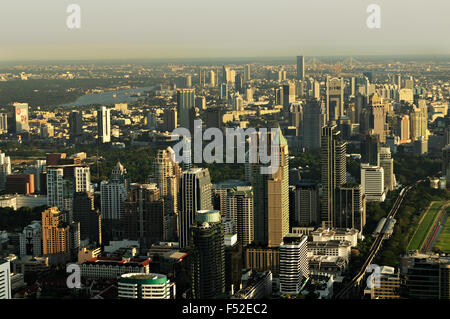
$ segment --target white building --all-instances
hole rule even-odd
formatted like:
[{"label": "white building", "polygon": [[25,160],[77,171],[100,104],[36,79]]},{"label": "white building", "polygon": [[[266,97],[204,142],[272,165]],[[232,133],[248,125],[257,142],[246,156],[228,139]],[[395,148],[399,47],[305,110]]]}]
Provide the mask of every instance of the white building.
[{"label": "white building", "polygon": [[331,240],[327,241],[316,241],[308,242],[308,256],[311,257],[316,255],[333,256],[341,257],[348,261],[350,257],[351,249],[351,244],[349,241],[337,240]]},{"label": "white building", "polygon": [[25,227],[20,235],[20,257],[27,256],[42,256],[42,225],[40,221],[32,221],[31,224]]},{"label": "white building", "polygon": [[0,299],[10,299],[12,298],[11,293],[11,277],[10,266],[10,262],[5,260],[0,260]]},{"label": "white building", "polygon": [[168,299],[175,297],[175,283],[171,283],[167,276],[161,274],[151,273],[144,275],[140,273],[129,273],[121,276],[118,282],[118,297],[122,299]]},{"label": "white building", "polygon": [[383,167],[376,166],[372,166],[368,164],[361,164],[361,186],[362,184],[364,194],[366,195],[367,201],[384,201],[386,196],[385,192],[384,175],[384,171]]},{"label": "white building", "polygon": [[81,276],[87,278],[108,278],[115,279],[119,276],[129,273],[149,274],[149,267],[150,259],[138,258],[127,258],[105,257],[95,257],[81,264]]},{"label": "white building", "polygon": [[15,115],[16,131],[15,129],[16,134],[24,133],[29,132],[28,115],[28,103],[16,103],[18,102],[12,104],[15,110]]},{"label": "white building", "polygon": [[347,241],[351,243],[351,247],[356,247],[358,239],[359,231],[356,229],[332,228],[334,229],[324,228],[321,227],[310,233],[314,242],[323,242],[332,240]]},{"label": "white building", "polygon": [[104,106],[102,106],[98,112],[97,115],[97,123],[98,135],[98,139],[100,143],[107,143],[111,142],[111,119],[110,110],[108,109]]},{"label": "white building", "polygon": [[284,237],[283,241],[280,246],[279,265],[280,293],[285,294],[297,294],[301,291],[302,284],[309,276],[309,269],[307,257],[307,237],[299,234],[289,234]]}]

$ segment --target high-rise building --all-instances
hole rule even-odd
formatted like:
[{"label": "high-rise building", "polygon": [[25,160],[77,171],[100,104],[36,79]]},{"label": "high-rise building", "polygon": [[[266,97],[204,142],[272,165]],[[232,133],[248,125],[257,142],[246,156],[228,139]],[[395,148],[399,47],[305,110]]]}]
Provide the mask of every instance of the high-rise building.
[{"label": "high-rise building", "polygon": [[191,131],[193,130],[193,124],[195,109],[195,89],[178,89],[177,92],[177,101],[180,124],[181,127],[186,128]]},{"label": "high-rise building", "polygon": [[361,184],[363,188],[363,191],[368,201],[384,201],[385,197],[384,171],[383,167],[375,166],[370,166],[372,165],[361,163]]},{"label": "high-rise building", "polygon": [[252,187],[248,186],[237,186],[227,192],[227,211],[226,215],[234,221],[237,229],[237,239],[244,247],[252,243],[254,239],[254,208]]},{"label": "high-rise building", "polygon": [[192,289],[192,297],[195,299],[204,299],[223,298],[225,291],[225,258],[224,231],[220,211],[210,210],[201,210],[196,212],[194,221],[190,231],[193,245],[191,265]]},{"label": "high-rise building", "polygon": [[307,236],[300,234],[287,234],[283,239],[283,241],[280,246],[279,261],[280,294],[288,294],[295,295],[299,294],[302,285],[309,276],[309,269],[307,256],[308,252],[307,247]]},{"label": "high-rise building", "polygon": [[5,153],[0,152],[0,189],[1,191],[5,190],[6,184],[6,177],[12,173],[11,168],[11,162],[10,157],[5,155]]},{"label": "high-rise building", "polygon": [[5,259],[0,259],[0,300],[3,299],[12,299],[11,284],[11,268],[10,261],[4,260]]},{"label": "high-rise building", "polygon": [[28,107],[28,103],[19,103],[15,102],[17,103],[13,103],[13,105],[15,113],[15,133],[18,134],[25,133],[29,132],[29,127],[28,120],[29,122]]},{"label": "high-rise building", "polygon": [[398,122],[398,135],[400,138],[400,143],[409,143],[410,141],[410,120],[408,115],[401,115]]},{"label": "high-rise building", "polygon": [[[289,176],[288,147],[287,142],[279,128],[276,133],[268,132],[265,138],[269,147],[273,153],[277,149],[279,164],[278,169],[270,174],[266,172],[261,172],[261,168],[267,166],[259,162],[250,165],[251,175],[251,183],[253,188],[254,198],[254,238],[256,243],[262,246],[274,247],[279,246],[282,241],[284,236],[289,232]],[[261,151],[262,146],[260,144],[257,150]],[[257,133],[251,138],[258,138]]]},{"label": "high-rise building", "polygon": [[92,190],[89,166],[85,165],[71,164],[66,165],[49,165],[47,168],[47,204],[51,207],[56,206],[61,210],[71,212],[73,203],[73,196],[75,192],[91,192]]},{"label": "high-rise building", "polygon": [[32,221],[30,225],[24,227],[23,231],[20,235],[20,257],[27,256],[42,256],[42,225],[40,221]]},{"label": "high-rise building", "polygon": [[357,184],[345,184],[340,186],[336,190],[335,201],[336,203],[333,223],[333,227],[338,228],[350,228],[357,229],[361,234],[366,222],[366,199],[361,185]]},{"label": "high-rise building", "polygon": [[293,204],[294,211],[292,215],[293,219],[291,222],[292,225],[299,226],[306,226],[319,225],[320,220],[319,203],[319,195],[317,183],[304,181],[300,181],[293,186],[294,190],[294,206]]},{"label": "high-rise building", "polygon": [[336,125],[332,126],[326,126],[322,128],[321,149],[321,176],[323,191],[321,203],[321,220],[326,223],[329,227],[334,227],[333,222],[335,219],[335,199],[336,189],[340,186],[346,183],[346,142],[341,141],[340,132],[336,130]]},{"label": "high-rise building", "polygon": [[251,66],[248,64],[244,66],[244,83],[245,83],[251,80]]},{"label": "high-rise building", "polygon": [[304,60],[304,56],[297,56],[297,75],[296,79],[299,81],[304,81],[305,73],[305,67]]},{"label": "high-rise building", "polygon": [[104,106],[102,106],[97,112],[97,122],[98,138],[98,142],[101,143],[107,143],[111,142],[111,120],[110,109],[108,109]]},{"label": "high-rise building", "polygon": [[371,277],[371,284],[369,289],[369,287],[364,290],[364,294],[370,296],[370,299],[399,299],[400,297],[401,281],[399,272],[395,268],[386,266],[382,266],[377,274]]},{"label": "high-rise building", "polygon": [[73,139],[82,135],[83,132],[82,127],[83,123],[82,119],[82,115],[80,111],[73,110],[69,115],[69,128],[70,138]]},{"label": "high-rise building", "polygon": [[212,70],[211,69],[209,73],[210,81],[210,87],[215,87],[216,85],[216,75],[214,71]]},{"label": "high-rise building", "polygon": [[103,228],[102,233],[105,238],[105,243],[117,236],[116,235],[116,231],[120,226],[120,222],[124,213],[124,202],[127,196],[127,174],[126,170],[120,162],[118,162],[112,171],[109,181],[102,181],[100,185],[100,191],[101,195],[100,199],[101,203],[101,210],[102,224]]},{"label": "high-rise building", "polygon": [[143,274],[141,273],[128,273],[120,276],[118,283],[118,299],[175,299],[175,283],[170,282],[166,275],[154,273]]},{"label": "high-rise building", "polygon": [[391,155],[391,152],[389,147],[381,147],[379,156],[380,160],[380,165],[383,169],[384,173],[384,181],[386,191],[390,191],[394,190],[395,185],[394,166],[394,161]]},{"label": "high-rise building", "polygon": [[179,226],[179,244],[181,249],[189,245],[190,227],[194,221],[196,212],[200,210],[210,210],[213,208],[212,203],[211,183],[210,176],[208,169],[194,168],[187,171],[184,171],[181,177],[179,189],[179,212],[178,216]]},{"label": "high-rise building", "polygon": [[0,113],[0,134],[6,134],[8,131],[8,124],[7,113]]},{"label": "high-rise building", "polygon": [[65,218],[64,213],[60,212],[57,207],[52,207],[42,212],[42,233],[43,247],[42,251],[43,255],[55,255],[60,254],[64,255],[69,253],[70,245],[70,241],[69,226],[66,222]]},{"label": "high-rise building", "polygon": [[165,212],[165,202],[160,195],[160,191],[155,184],[144,184],[132,183],[128,192],[127,198],[124,203],[124,209],[123,228],[125,237],[134,240],[139,240],[141,249],[148,249],[153,244],[160,241],[168,241],[169,220]]},{"label": "high-rise building", "polygon": [[309,99],[303,107],[303,119],[301,127],[302,145],[307,151],[312,151],[319,150],[321,146],[321,142],[322,128],[326,123],[326,116],[324,107],[325,107],[324,103],[318,100],[314,99]]},{"label": "high-rise building", "polygon": [[374,166],[378,166],[379,164],[380,159],[379,155],[380,151],[380,146],[379,135],[375,134],[366,134],[365,138],[366,139],[361,142],[361,163],[367,163]]},{"label": "high-rise building", "polygon": [[34,192],[34,176],[31,174],[11,174],[6,177],[6,186],[5,184],[6,193],[11,194],[33,194]]},{"label": "high-rise building", "polygon": [[414,104],[410,114],[410,118],[411,130],[410,128],[411,136],[411,140],[416,141],[420,139],[427,139],[427,115],[428,117],[427,106],[425,100],[419,100],[419,105],[417,108]]},{"label": "high-rise building", "polygon": [[373,134],[377,134],[381,143],[385,143],[386,139],[385,128],[386,123],[386,119],[383,102],[379,95],[375,93],[370,99],[370,107],[369,126],[372,131],[373,129]]},{"label": "high-rise building", "polygon": [[178,125],[177,118],[177,112],[176,108],[168,108],[164,110],[163,117],[163,131],[166,131],[171,132],[176,129]]},{"label": "high-rise building", "polygon": [[94,194],[89,192],[77,192],[74,194],[73,213],[73,220],[80,223],[80,239],[83,240],[88,239],[90,242],[95,243],[99,246],[102,244],[101,221],[101,216],[100,212],[95,210],[94,205]]},{"label": "high-rise building", "polygon": [[332,78],[329,76],[327,76],[326,83],[326,103],[327,117],[327,121],[331,122],[332,121],[337,121],[340,117],[344,115],[344,78]]}]

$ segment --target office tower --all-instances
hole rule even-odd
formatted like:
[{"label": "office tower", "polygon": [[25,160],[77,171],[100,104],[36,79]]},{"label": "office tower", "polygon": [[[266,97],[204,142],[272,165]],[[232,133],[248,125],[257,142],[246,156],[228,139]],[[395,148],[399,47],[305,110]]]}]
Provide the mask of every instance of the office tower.
[{"label": "office tower", "polygon": [[163,197],[166,201],[166,206],[167,212],[178,214],[178,193],[181,174],[182,171],[180,167],[175,161],[175,153],[171,147],[166,147],[168,148],[158,150],[153,167],[153,182],[155,182],[160,190],[161,197]]},{"label": "office tower", "polygon": [[171,132],[176,129],[178,125],[177,118],[177,109],[175,108],[168,108],[164,110],[163,117],[163,131],[166,131]]},{"label": "office tower", "polygon": [[401,275],[404,288],[403,297],[410,299],[450,299],[450,258],[445,256],[426,254],[416,252],[412,252],[401,259]]},{"label": "office tower", "polygon": [[254,213],[253,192],[251,186],[237,186],[227,192],[226,213],[227,217],[232,219],[235,223],[237,230],[237,239],[244,247],[252,243],[254,239]]},{"label": "office tower", "polygon": [[28,107],[28,103],[13,103],[13,105],[15,113],[15,132],[16,134],[27,133],[29,132],[29,127],[28,120],[29,122]]},{"label": "office tower", "polygon": [[299,81],[304,81],[305,73],[304,56],[297,56],[297,75],[296,79]]},{"label": "office tower", "polygon": [[239,93],[243,94],[243,92],[244,84],[243,79],[241,74],[237,74],[235,78],[235,91],[239,92]]},{"label": "office tower", "polygon": [[296,136],[300,136],[301,134],[303,119],[303,107],[302,103],[298,102],[294,102],[293,104],[292,102],[289,108],[289,123],[290,125],[295,127],[296,129]]},{"label": "office tower", "polygon": [[293,215],[293,220],[291,221],[294,226],[306,226],[319,225],[320,220],[319,205],[319,193],[317,184],[313,182],[301,181],[293,186],[294,205],[293,206],[294,210]]},{"label": "office tower", "polygon": [[[206,128],[217,128],[222,129],[223,125],[223,116],[224,116],[222,107],[211,107],[206,110],[206,120],[205,122]],[[240,103],[238,100],[238,104]]]},{"label": "office tower", "polygon": [[327,121],[338,121],[338,118],[344,115],[344,78],[332,78],[329,76],[327,76],[326,83],[326,99]]},{"label": "office tower", "polygon": [[101,143],[107,143],[111,142],[111,121],[110,110],[108,109],[104,106],[103,106],[98,110],[97,115],[97,122],[98,138],[98,142]]},{"label": "office tower", "polygon": [[175,84],[176,88],[183,89],[188,89],[192,87],[192,79],[190,75],[186,75],[188,76],[181,77],[177,77],[175,80]]},{"label": "office tower", "polygon": [[422,137],[423,139],[427,139],[427,108],[425,100],[419,100],[419,108],[414,105],[410,114],[410,119],[411,129],[410,127],[411,139],[413,141],[417,141]]},{"label": "office tower", "polygon": [[70,137],[72,140],[82,135],[83,132],[82,127],[83,123],[82,119],[82,115],[80,111],[72,111],[69,115],[69,131]]},{"label": "office tower", "polygon": [[157,128],[157,116],[155,111],[151,110],[147,112],[146,118],[147,128],[151,131],[156,130]]},{"label": "office tower", "polygon": [[7,113],[0,113],[0,134],[6,134],[8,131],[8,126]]},{"label": "office tower", "polygon": [[392,157],[391,156],[391,152],[389,147],[381,147],[379,157],[380,161],[380,165],[383,169],[384,173],[384,184],[386,191],[390,191],[394,190],[395,183],[394,170],[394,161]]},{"label": "office tower", "polygon": [[127,196],[127,180],[126,178],[127,174],[126,170],[120,162],[118,162],[112,171],[109,181],[102,181],[100,185],[101,200],[101,210],[102,224],[103,228],[102,232],[106,243],[116,237],[121,237],[116,233],[120,232],[117,228],[120,228],[120,220],[122,219],[124,212],[124,202]]},{"label": "office tower", "polygon": [[11,269],[10,262],[6,260],[2,259],[0,259],[0,300],[3,299],[12,299],[11,286]]},{"label": "office tower", "polygon": [[139,273],[128,273],[120,276],[118,283],[118,299],[175,299],[175,283],[171,283],[167,276],[162,274],[152,273],[145,274]]},{"label": "office tower", "polygon": [[326,223],[329,227],[334,227],[333,222],[335,219],[335,194],[338,187],[346,183],[346,142],[341,141],[340,132],[336,130],[336,125],[332,126],[326,126],[322,128],[321,149],[321,177],[323,192],[321,203],[321,220]]},{"label": "office tower", "polygon": [[251,80],[251,66],[248,64],[244,66],[244,83],[245,83]]},{"label": "office tower", "polygon": [[27,256],[42,256],[42,225],[40,221],[32,221],[29,225],[25,227],[20,235],[20,257]]},{"label": "office tower", "polygon": [[8,194],[33,194],[34,192],[34,176],[31,174],[15,174],[13,175],[8,175],[6,178],[6,182],[5,187],[7,195]]},{"label": "office tower", "polygon": [[140,249],[150,248],[152,244],[161,241],[167,241],[168,237],[169,221],[165,212],[165,201],[161,198],[159,188],[154,184],[144,184],[132,183],[128,192],[127,197],[124,203],[124,232],[126,238],[135,239],[139,240],[140,245]]},{"label": "office tower", "polygon": [[[261,173],[261,168],[267,166],[259,161],[262,146],[259,144],[264,138],[258,141],[258,163],[250,163],[251,177],[251,182],[254,194],[254,238],[256,243],[262,246],[274,247],[279,246],[282,241],[284,236],[289,232],[289,176],[288,147],[286,139],[283,136],[279,127],[274,135],[272,132],[266,133],[267,148],[274,152],[277,147],[279,162],[278,169],[270,175],[265,172]],[[251,138],[257,138],[256,134]]]},{"label": "office tower", "polygon": [[225,291],[225,260],[224,231],[221,216],[219,211],[211,210],[200,210],[196,212],[194,221],[190,231],[193,245],[191,265],[192,289],[192,297],[195,299],[204,299],[223,298]]},{"label": "office tower", "polygon": [[66,165],[51,165],[47,166],[47,205],[51,207],[55,206],[64,211],[72,212],[73,196],[75,192],[92,192],[91,186],[90,169],[88,165],[68,164]]},{"label": "office tower", "polygon": [[302,145],[307,151],[315,151],[320,149],[321,145],[322,128],[326,123],[326,116],[324,108],[324,103],[318,100],[314,99],[309,99],[303,107],[303,119],[301,127]]},{"label": "office tower", "polygon": [[51,124],[47,123],[43,125],[41,125],[40,130],[40,137],[44,139],[54,137],[54,128]]},{"label": "office tower", "polygon": [[11,174],[11,162],[10,157],[5,155],[5,153],[0,152],[0,191],[6,190],[5,189],[6,185],[6,177]]},{"label": "office tower", "polygon": [[195,89],[178,89],[177,92],[177,101],[180,124],[181,127],[186,128],[191,131],[193,130],[193,122],[195,114]]},{"label": "office tower", "polygon": [[398,122],[398,135],[400,138],[400,143],[409,143],[410,141],[410,120],[408,115],[402,115],[404,116],[400,116]]},{"label": "office tower", "polygon": [[179,245],[181,249],[189,245],[190,227],[194,221],[196,212],[200,210],[212,210],[212,203],[211,184],[210,175],[208,169],[194,168],[184,172],[181,176],[179,191],[179,213],[178,217],[179,223]]},{"label": "office tower", "polygon": [[287,74],[285,70],[283,69],[285,68],[281,68],[278,72],[278,82],[282,82],[287,80]]},{"label": "office tower", "polygon": [[241,288],[243,263],[242,247],[241,243],[237,239],[237,233],[227,235],[225,231],[224,241],[225,239],[225,290],[229,295],[233,295],[235,291],[237,291]]},{"label": "office tower", "polygon": [[370,166],[372,165],[361,163],[361,184],[363,188],[363,191],[368,201],[384,201],[385,197],[384,185],[384,168],[377,166]]},{"label": "office tower", "polygon": [[248,103],[251,102],[253,102],[253,88],[249,87],[247,87],[245,91],[245,98]]},{"label": "office tower", "polygon": [[244,111],[244,101],[242,97],[238,94],[235,94],[232,101],[232,109],[235,111]]},{"label": "office tower", "polygon": [[367,287],[364,291],[364,294],[370,296],[370,299],[400,299],[400,290],[401,284],[400,273],[395,268],[387,266],[382,266],[379,272],[375,276],[371,277],[371,288]]},{"label": "office tower", "polygon": [[209,73],[210,81],[210,85],[211,87],[215,87],[216,85],[216,75],[214,71],[212,70],[211,69]]},{"label": "office tower", "polygon": [[380,146],[379,135],[375,134],[374,135],[368,134],[366,134],[365,138],[361,143],[361,163],[367,163],[373,166],[378,166],[380,161],[379,155],[380,151]]},{"label": "office tower", "polygon": [[378,134],[381,143],[385,143],[386,140],[385,135],[385,127],[386,119],[384,109],[384,105],[382,99],[375,93],[370,99],[370,110],[369,125],[370,129],[372,129],[374,134]]},{"label": "office tower", "polygon": [[70,245],[69,241],[70,239],[69,230],[70,226],[65,221],[64,213],[60,212],[57,207],[50,207],[42,213],[42,233],[43,247],[42,251],[43,255],[68,254]]},{"label": "office tower", "polygon": [[366,222],[366,200],[363,191],[362,186],[358,184],[345,184],[338,187],[336,191],[336,202],[335,213],[333,223],[333,227],[340,228],[352,228],[357,229],[361,234]]},{"label": "office tower", "polygon": [[396,75],[395,79],[395,83],[397,86],[397,90],[400,90],[402,88],[401,83],[401,75],[399,74],[397,75]]},{"label": "office tower", "polygon": [[280,246],[279,263],[280,294],[285,294],[296,295],[300,293],[300,290],[305,280],[309,278],[309,267],[307,257],[308,252],[307,247],[307,236],[300,234],[287,234],[283,239],[283,241]]},{"label": "office tower", "polygon": [[222,72],[221,83],[223,84],[227,84],[225,83],[231,82],[231,71],[229,67],[223,66]]},{"label": "office tower", "polygon": [[89,192],[77,192],[74,194],[73,213],[73,220],[80,223],[80,240],[88,240],[91,242],[96,243],[99,247],[102,243],[101,222],[101,216],[100,212],[94,209],[94,194]]},{"label": "office tower", "polygon": [[221,100],[225,100],[228,99],[228,85],[226,83],[222,83],[220,86],[220,98]]}]

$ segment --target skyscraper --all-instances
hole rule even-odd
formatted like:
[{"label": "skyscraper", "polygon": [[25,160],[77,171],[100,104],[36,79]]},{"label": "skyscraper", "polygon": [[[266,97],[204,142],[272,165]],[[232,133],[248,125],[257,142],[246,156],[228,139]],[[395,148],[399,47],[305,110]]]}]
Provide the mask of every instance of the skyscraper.
[{"label": "skyscraper", "polygon": [[333,227],[342,228],[352,228],[357,229],[361,234],[366,222],[366,200],[363,191],[362,186],[358,184],[345,184],[338,187],[336,191],[336,203],[333,223]]},{"label": "skyscraper", "polygon": [[62,254],[60,255],[68,254],[70,245],[69,240],[69,225],[65,223],[65,218],[63,213],[59,211],[57,207],[52,207],[42,212],[42,231],[43,249],[42,251],[43,255],[53,255]]},{"label": "skyscraper", "polygon": [[380,165],[383,169],[384,173],[384,184],[386,191],[390,191],[394,190],[395,183],[394,170],[394,161],[392,157],[391,156],[391,152],[389,147],[381,147],[379,156],[380,160]]},{"label": "skyscraper", "polygon": [[212,205],[211,182],[208,169],[194,168],[184,172],[181,176],[179,191],[179,213],[178,217],[179,225],[179,242],[181,249],[189,245],[190,228],[195,218],[196,212],[200,210],[210,210],[214,207]]},{"label": "skyscraper", "polygon": [[8,131],[8,124],[7,113],[0,113],[0,134],[6,134]]},{"label": "skyscraper", "polygon": [[11,266],[9,261],[2,259],[0,259],[0,300],[3,299],[12,299],[11,286]]},{"label": "skyscraper", "polygon": [[[273,152],[274,148],[278,148],[279,162],[279,168],[271,174],[267,174],[261,173],[261,167],[266,166],[260,162],[250,165],[251,175],[251,182],[254,194],[254,237],[256,243],[263,246],[274,247],[279,246],[282,241],[284,236],[289,232],[289,174],[288,147],[286,139],[283,136],[279,128],[276,134],[268,132],[266,137],[268,148]],[[257,138],[256,134],[251,138]],[[261,144],[257,149],[261,150]],[[260,155],[258,153],[258,160]]]},{"label": "skyscraper", "polygon": [[238,186],[228,191],[227,196],[227,217],[232,219],[235,223],[237,230],[237,237],[239,242],[244,246],[251,244],[254,239],[254,208],[252,187],[248,186]]},{"label": "skyscraper", "polygon": [[245,83],[251,80],[251,66],[248,64],[244,66],[244,83]]},{"label": "skyscraper", "polygon": [[327,121],[337,121],[340,117],[344,115],[344,78],[332,78],[329,76],[327,76],[326,83],[326,99]]},{"label": "skyscraper", "polygon": [[15,113],[15,133],[18,134],[25,133],[29,132],[29,128],[28,119],[29,121],[28,112],[28,103],[19,103],[15,102],[17,103],[13,103],[13,105]]},{"label": "skyscraper", "polygon": [[91,242],[96,243],[99,247],[102,243],[101,224],[101,215],[99,211],[94,209],[94,194],[89,192],[78,192],[74,194],[73,213],[73,220],[80,223],[80,239],[83,240],[87,239]]},{"label": "skyscraper", "polygon": [[97,122],[98,138],[98,142],[101,143],[107,143],[111,142],[111,121],[110,110],[108,109],[104,106],[102,106],[97,113]]},{"label": "skyscraper", "polygon": [[204,299],[223,298],[225,291],[225,260],[224,231],[220,211],[212,210],[199,210],[195,215],[195,219],[190,231],[193,245],[191,266],[192,286],[192,297],[195,299]]},{"label": "skyscraper", "polygon": [[324,103],[316,99],[309,99],[303,107],[303,119],[301,127],[302,145],[307,151],[312,151],[319,150],[321,146],[322,127],[326,124],[326,120],[325,107]]},{"label": "skyscraper", "polygon": [[73,139],[82,135],[82,115],[80,111],[73,110],[70,114],[69,117],[69,126],[70,138]]},{"label": "skyscraper", "polygon": [[124,213],[124,202],[127,196],[127,187],[126,170],[119,161],[113,169],[109,181],[102,181],[100,185],[100,190],[101,198],[100,196],[101,208],[102,224],[104,237],[106,242],[111,240],[116,237],[116,233],[120,227],[120,222]]},{"label": "skyscraper", "polygon": [[186,128],[191,131],[193,130],[193,124],[195,108],[194,109],[195,103],[195,89],[178,89],[177,92],[177,101],[180,124],[181,127]]},{"label": "skyscraper", "polygon": [[370,105],[369,110],[370,108],[369,125],[370,129],[373,130],[373,133],[378,135],[381,143],[385,143],[386,139],[385,129],[386,119],[384,108],[384,105],[382,100],[376,92],[370,99]]},{"label": "skyscraper", "polygon": [[305,73],[304,56],[297,56],[297,78],[295,78],[299,81],[304,81]]},{"label": "skyscraper", "polygon": [[335,194],[338,187],[346,183],[346,142],[341,141],[340,132],[336,130],[336,125],[331,126],[326,126],[322,128],[321,149],[321,176],[323,192],[321,203],[321,219],[330,227],[334,227],[333,222],[335,219]]},{"label": "skyscraper", "polygon": [[307,257],[307,236],[299,234],[287,234],[283,239],[283,241],[280,246],[279,265],[280,291],[281,294],[291,294],[295,295],[300,293],[300,290],[305,279],[309,278],[309,269]]},{"label": "skyscraper", "polygon": [[319,194],[318,187],[316,183],[310,182],[300,181],[293,186],[294,196],[294,211],[292,215],[293,219],[291,223],[296,226],[300,225],[305,226],[318,225],[320,221],[319,205]]},{"label": "skyscraper", "polygon": [[163,131],[165,131],[172,132],[178,125],[177,116],[177,112],[176,108],[168,108],[164,110],[163,117]]}]

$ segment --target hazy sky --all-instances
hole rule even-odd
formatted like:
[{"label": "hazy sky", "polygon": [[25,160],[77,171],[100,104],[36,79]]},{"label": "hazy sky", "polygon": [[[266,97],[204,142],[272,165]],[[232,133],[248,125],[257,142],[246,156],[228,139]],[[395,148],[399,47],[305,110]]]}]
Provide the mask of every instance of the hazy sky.
[{"label": "hazy sky", "polygon": [[[308,55],[444,54],[450,54],[450,0],[444,0],[132,0],[0,0],[0,61],[19,60],[153,58],[250,57]],[[81,29],[68,29],[66,25],[66,9],[69,4],[81,5]],[[369,29],[366,24],[368,5],[373,3],[381,6],[381,29]]]}]

